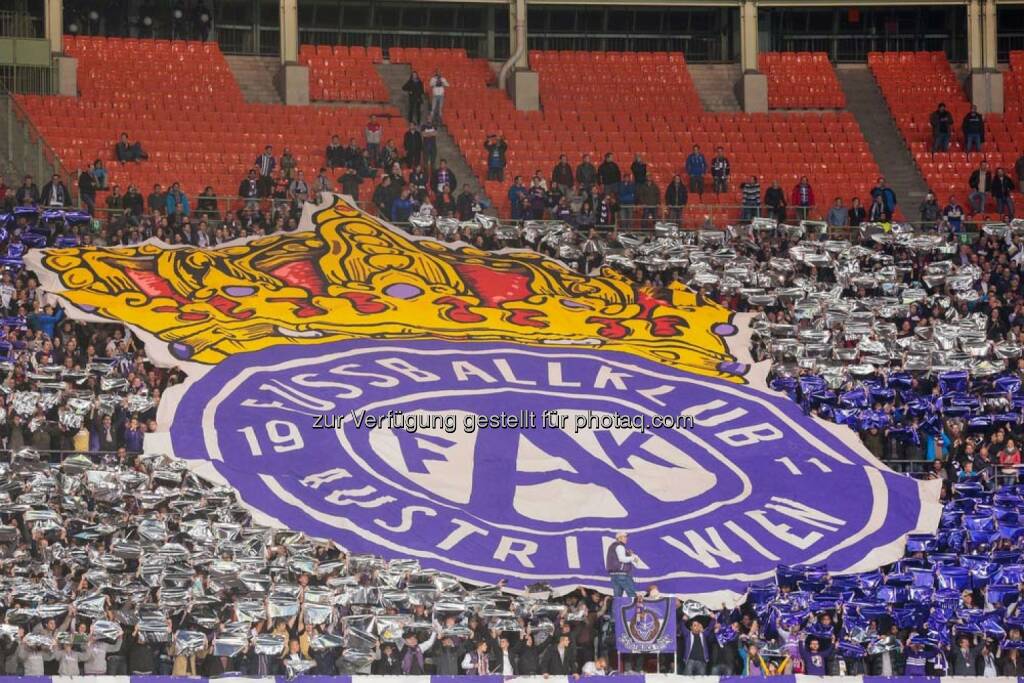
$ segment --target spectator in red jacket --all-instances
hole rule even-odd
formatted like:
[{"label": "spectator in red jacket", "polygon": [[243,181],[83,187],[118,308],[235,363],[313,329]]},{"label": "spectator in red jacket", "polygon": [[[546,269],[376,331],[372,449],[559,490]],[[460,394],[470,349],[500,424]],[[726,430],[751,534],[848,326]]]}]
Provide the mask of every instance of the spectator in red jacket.
[{"label": "spectator in red jacket", "polygon": [[799,220],[803,220],[807,219],[810,208],[814,205],[814,193],[807,177],[803,176],[793,190],[791,194],[791,205],[795,207],[796,215]]}]

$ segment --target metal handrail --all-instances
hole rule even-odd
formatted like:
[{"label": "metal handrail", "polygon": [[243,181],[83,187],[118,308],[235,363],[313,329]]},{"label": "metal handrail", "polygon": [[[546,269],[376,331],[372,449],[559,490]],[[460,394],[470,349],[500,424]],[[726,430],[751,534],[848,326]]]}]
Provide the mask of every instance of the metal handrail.
[{"label": "metal handrail", "polygon": [[[931,473],[934,460],[918,459],[883,459],[882,462],[896,472],[912,476],[919,475],[925,475]],[[1024,471],[1024,465],[1012,466],[1001,465],[996,462],[991,465],[994,473],[993,481],[998,485],[1015,483]]]},{"label": "metal handrail", "polygon": [[117,451],[77,451],[73,449],[67,450],[37,449],[26,446],[25,449],[0,449],[0,462],[7,463],[11,462],[14,455],[22,450],[31,450],[43,457],[43,460],[62,462],[68,458],[81,455],[87,457],[95,463],[101,461],[104,457],[117,455]]},{"label": "metal handrail", "polygon": [[[725,212],[733,213],[748,208],[738,204],[707,204],[695,202],[685,205],[681,220],[673,220],[669,205],[661,204],[656,206],[642,205],[628,205],[633,216],[627,220],[620,213],[616,228],[633,232],[650,232],[654,230],[654,222],[663,220],[679,223],[683,229],[705,229],[720,230],[725,226],[706,221],[708,217]],[[223,216],[226,212],[239,209],[248,202],[256,202],[263,210],[269,209],[276,203],[289,203],[287,199],[262,198],[250,199],[234,195],[218,195],[213,197],[217,204],[216,212]],[[827,235],[848,236],[856,229],[848,226],[830,226],[827,230]],[[372,201],[365,199],[357,202],[358,207],[375,215],[378,211]],[[935,229],[935,224],[918,221],[900,221],[928,231]],[[116,210],[101,206],[99,201],[94,212],[99,218],[107,217]],[[808,209],[808,220],[821,221],[822,212],[816,205]],[[192,218],[198,213],[198,195],[188,194]],[[530,220],[500,217],[502,224],[520,225]],[[644,209],[654,209],[657,218],[643,219]],[[771,212],[762,206],[757,216],[766,217]],[[977,224],[969,218],[965,218],[964,226]],[[145,200],[148,196],[144,188],[138,188]],[[799,222],[799,218],[790,215],[789,221]],[[123,193],[127,189],[118,184]],[[367,191],[374,185],[368,184]]]},{"label": "metal handrail", "polygon": [[41,37],[42,19],[29,13],[10,10],[0,10],[0,36],[15,38],[34,38]]},{"label": "metal handrail", "polygon": [[[20,105],[15,94],[4,88],[0,88],[0,95],[6,99],[7,131],[8,151],[12,153],[15,133],[21,135],[31,144],[36,146],[35,167],[33,173],[39,187],[50,179],[45,173],[44,164],[49,164],[50,168],[64,180],[75,202],[79,201],[77,189],[77,178],[64,166],[55,150],[46,142],[43,136],[33,123],[27,111]],[[24,127],[16,133],[15,128],[16,124]]]}]

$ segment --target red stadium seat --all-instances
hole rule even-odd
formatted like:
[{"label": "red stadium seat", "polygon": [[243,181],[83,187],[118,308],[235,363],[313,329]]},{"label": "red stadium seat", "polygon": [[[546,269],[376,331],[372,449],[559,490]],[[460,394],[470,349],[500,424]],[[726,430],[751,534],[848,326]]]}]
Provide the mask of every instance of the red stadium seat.
[{"label": "red stadium seat", "polygon": [[[323,160],[323,149],[332,134],[359,138],[370,113],[383,114],[384,137],[399,139],[404,128],[398,112],[390,107],[292,107],[246,103],[231,71],[215,43],[66,37],[65,51],[78,59],[79,98],[18,95],[18,100],[65,167],[73,171],[99,158],[105,161],[112,184],[136,184],[144,193],[155,183],[181,182],[185,190],[194,196],[208,184],[225,196],[235,193],[237,185],[265,144],[274,144],[278,154],[288,146],[309,178],[314,177]],[[145,163],[120,165],[113,160],[113,147],[122,129],[141,142],[151,158]],[[316,48],[302,46],[300,56],[316,58]],[[134,65],[130,71],[122,67],[127,63]]]}]

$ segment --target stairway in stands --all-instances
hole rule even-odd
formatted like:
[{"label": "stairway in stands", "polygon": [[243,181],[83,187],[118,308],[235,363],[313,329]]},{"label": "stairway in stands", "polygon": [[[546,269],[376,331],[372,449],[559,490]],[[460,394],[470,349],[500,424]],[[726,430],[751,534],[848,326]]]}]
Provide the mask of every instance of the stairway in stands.
[{"label": "stairway in stands", "polygon": [[846,97],[847,110],[853,114],[887,183],[896,193],[900,208],[906,220],[918,220],[918,207],[928,189],[915,164],[906,143],[896,127],[882,94],[867,66],[862,64],[837,66],[837,74]]},{"label": "stairway in stands", "polygon": [[277,58],[269,57],[235,56],[224,56],[243,94],[245,101],[249,103],[266,104],[280,104],[282,101],[274,84],[274,78],[280,67],[280,62]]},{"label": "stairway in stands", "polygon": [[[438,159],[446,159],[458,182],[457,194],[467,187],[475,194],[479,192],[486,196],[483,186],[472,170],[445,126],[443,124],[438,130],[437,142],[438,148]],[[377,64],[376,69],[389,90],[389,102],[400,110],[403,116],[407,114],[407,97],[402,88],[412,72],[408,64]],[[424,121],[429,107],[429,93],[423,109]],[[450,102],[446,102],[446,107],[452,106]],[[401,147],[401,139],[396,141]],[[480,139],[480,144],[482,147],[484,140]]]},{"label": "stairway in stands", "polygon": [[689,63],[688,69],[705,110],[711,112],[737,112],[742,110],[736,95],[736,89],[742,73],[739,64],[697,64]]}]

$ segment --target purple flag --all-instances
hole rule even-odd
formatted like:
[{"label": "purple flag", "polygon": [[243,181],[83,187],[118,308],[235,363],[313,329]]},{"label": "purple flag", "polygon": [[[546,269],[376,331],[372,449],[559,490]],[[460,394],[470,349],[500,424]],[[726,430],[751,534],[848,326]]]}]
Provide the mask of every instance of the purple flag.
[{"label": "purple flag", "polygon": [[613,608],[614,613],[617,651],[621,653],[639,653],[676,652],[676,615],[674,607],[674,598],[661,598],[649,600],[620,597],[614,599]]}]

